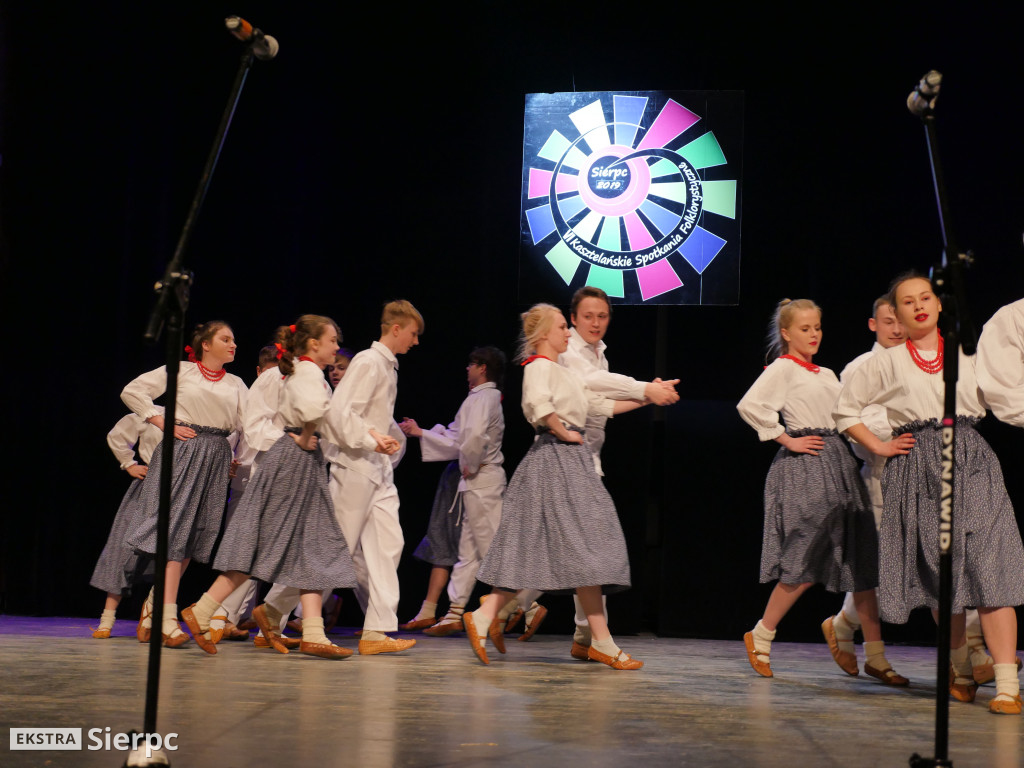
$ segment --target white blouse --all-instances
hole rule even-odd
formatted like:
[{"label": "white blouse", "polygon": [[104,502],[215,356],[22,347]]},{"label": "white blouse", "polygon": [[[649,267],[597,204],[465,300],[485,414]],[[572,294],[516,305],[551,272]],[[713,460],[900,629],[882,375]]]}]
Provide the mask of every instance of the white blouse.
[{"label": "white blouse", "polygon": [[[107,443],[114,455],[118,459],[121,469],[125,469],[138,463],[135,458],[135,449],[137,444],[139,456],[145,465],[150,463],[153,452],[162,439],[162,431],[132,412],[119,420],[107,435]],[[163,414],[163,406],[155,406],[161,416]]]},{"label": "white blouse", "polygon": [[[836,426],[831,416],[832,407],[840,390],[840,382],[830,369],[821,367],[816,374],[791,360],[780,357],[768,365],[736,406],[740,416],[756,431],[761,442],[776,439],[785,432],[810,428],[835,430]],[[780,422],[780,414],[785,425]]]},{"label": "white blouse", "polygon": [[1024,427],[1024,299],[1000,308],[985,325],[979,341],[977,359],[977,378],[985,400],[998,419],[1015,426]]},{"label": "white blouse", "polygon": [[564,425],[584,429],[589,412],[611,418],[614,413],[615,401],[598,395],[588,388],[580,377],[572,371],[546,358],[540,357],[525,366],[522,396],[522,409],[527,420],[535,426],[546,426],[545,418],[552,413],[556,413]]},{"label": "white blouse", "polygon": [[[180,422],[232,431],[240,430],[248,391],[242,379],[227,372],[220,381],[210,381],[204,377],[195,363],[184,361],[180,364],[176,405],[176,419]],[[153,400],[166,392],[167,375],[165,365],[141,375],[126,386],[121,394],[122,400],[134,412],[145,420],[159,414]]]},{"label": "white blouse", "polygon": [[[838,430],[844,431],[858,423],[863,423],[862,411],[868,405],[874,403],[883,405],[886,409],[888,424],[894,429],[914,421],[943,418],[944,384],[942,372],[931,374],[922,371],[913,360],[906,344],[879,351],[861,365],[843,388],[833,410]],[[975,371],[975,358],[966,356],[960,351],[956,411],[958,415],[984,417],[986,408],[977,383]],[[936,352],[919,351],[923,360],[934,359]]]},{"label": "white blouse", "polygon": [[279,408],[284,424],[291,427],[300,427],[309,422],[319,424],[327,410],[331,397],[331,389],[319,366],[309,360],[297,360],[292,374],[284,379]]},{"label": "white blouse", "polygon": [[246,441],[251,448],[258,452],[267,452],[284,433],[285,422],[279,413],[281,393],[283,389],[283,378],[279,369],[275,366],[263,371],[250,389],[243,417],[243,428]]}]

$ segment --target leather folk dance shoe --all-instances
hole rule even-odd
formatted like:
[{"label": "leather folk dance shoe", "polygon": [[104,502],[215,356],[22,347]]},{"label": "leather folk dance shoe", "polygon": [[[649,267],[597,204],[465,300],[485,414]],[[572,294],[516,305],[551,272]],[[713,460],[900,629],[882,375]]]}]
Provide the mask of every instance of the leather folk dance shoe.
[{"label": "leather folk dance shoe", "polygon": [[531,639],[539,628],[539,627],[546,617],[548,610],[542,605],[536,604],[536,607],[532,608],[526,612],[525,616],[526,622],[526,628],[524,632],[518,639],[520,641],[527,641]]},{"label": "leather folk dance shoe", "polygon": [[971,703],[975,701],[978,685],[973,681],[973,676],[968,683],[956,683],[957,677],[954,669],[951,666],[949,676],[949,690],[950,696],[959,701],[966,703]]},{"label": "leather folk dance shoe", "polygon": [[217,653],[216,643],[206,637],[197,620],[194,613],[195,603],[185,608],[181,611],[181,615],[194,639],[201,649],[207,653],[212,655]]},{"label": "leather folk dance shoe", "polygon": [[1019,715],[1022,711],[1022,696],[1018,694],[1010,700],[995,698],[989,702],[989,712],[996,714],[1008,714]]},{"label": "leather folk dance shoe", "polygon": [[281,653],[286,654],[290,652],[282,641],[277,633],[277,627],[271,626],[269,619],[266,613],[265,605],[261,604],[254,609],[252,613],[252,618],[257,624],[264,637],[274,649]]},{"label": "leather folk dance shoe", "polygon": [[[830,616],[822,623],[821,628],[828,645],[831,655],[839,667],[850,676],[857,676],[859,673],[858,663],[855,655],[846,651],[840,650],[833,623],[834,617]],[[880,677],[876,673],[875,677]]]},{"label": "leather folk dance shoe", "polygon": [[642,668],[644,663],[640,660],[634,659],[628,654],[620,650],[618,654],[614,657],[602,653],[591,647],[588,648],[588,658],[594,661],[600,662],[618,670],[634,670]]},{"label": "leather folk dance shoe", "polygon": [[758,659],[758,655],[767,657],[771,654],[759,654],[755,647],[752,632],[746,632],[743,637],[746,649],[748,660],[752,668],[759,674],[765,677],[770,678],[774,676],[770,666],[770,661],[763,662]]},{"label": "leather folk dance shoe", "polygon": [[301,641],[299,645],[299,651],[300,653],[328,659],[342,659],[347,658],[353,655],[353,650],[335,645],[330,643],[316,643]]},{"label": "leather folk dance shoe", "polygon": [[895,686],[909,686],[909,680],[895,672],[891,667],[886,670],[879,670],[866,663],[864,669],[866,674],[876,678],[886,685]]},{"label": "leather folk dance shoe", "polygon": [[418,619],[414,619],[399,625],[399,629],[406,631],[412,631],[424,629],[435,626],[436,621],[436,617],[428,617],[430,618]]},{"label": "leather folk dance shoe", "polygon": [[137,638],[140,643],[144,643],[149,642],[151,633],[151,628],[143,625],[147,619],[152,621],[152,606],[148,601],[144,601],[137,627]]},{"label": "leather folk dance shoe", "polygon": [[423,634],[432,637],[445,637],[463,631],[463,625],[461,619],[457,619],[452,617],[446,617],[442,620],[423,630]]},{"label": "leather folk dance shoe", "polygon": [[463,622],[467,637],[475,654],[483,664],[488,665],[489,661],[486,651],[483,645],[482,638],[476,627],[472,612],[467,611],[463,616]]},{"label": "leather folk dance shoe", "polygon": [[505,654],[506,650],[504,639],[504,630],[505,622],[499,619],[495,618],[492,622],[489,628],[488,635],[494,646],[500,653]]},{"label": "leather folk dance shoe", "polygon": [[[275,633],[275,637],[277,641],[284,645],[286,649],[294,649],[299,648],[301,643],[300,639],[287,636],[279,635]],[[274,647],[262,634],[256,634],[253,639],[254,648],[269,648]]]},{"label": "leather folk dance shoe", "polygon": [[375,655],[385,653],[395,653],[407,650],[415,645],[417,641],[414,639],[401,639],[388,637],[383,640],[359,640],[358,648],[360,655]]},{"label": "leather folk dance shoe", "polygon": [[590,661],[589,652],[590,646],[579,643],[577,641],[573,640],[570,652],[572,658],[583,661]]}]

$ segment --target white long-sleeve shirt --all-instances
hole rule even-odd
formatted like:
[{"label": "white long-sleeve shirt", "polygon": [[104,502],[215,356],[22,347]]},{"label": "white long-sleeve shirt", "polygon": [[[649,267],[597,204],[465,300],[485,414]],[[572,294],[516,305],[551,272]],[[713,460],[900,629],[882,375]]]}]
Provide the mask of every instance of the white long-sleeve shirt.
[{"label": "white long-sleeve shirt", "polygon": [[546,426],[545,418],[552,413],[556,413],[564,425],[585,429],[588,414],[592,412],[610,419],[614,414],[614,401],[591,391],[580,377],[572,371],[546,358],[540,357],[525,366],[522,395],[522,409],[527,420],[536,427]]},{"label": "white long-sleeve shirt", "polygon": [[246,441],[253,450],[261,453],[270,449],[283,434],[285,423],[279,412],[281,395],[283,388],[283,377],[279,369],[275,366],[263,371],[250,389],[243,417],[243,425]]},{"label": "white long-sleeve shirt", "polygon": [[[162,439],[162,431],[133,412],[119,420],[107,435],[107,443],[123,470],[139,463],[135,458],[135,450],[137,444],[139,455],[145,465],[150,463],[153,452]],[[154,406],[161,416],[164,411],[162,406]]]},{"label": "white long-sleeve shirt", "polygon": [[393,414],[397,393],[398,360],[385,345],[375,340],[370,348],[359,353],[353,358],[345,375],[332,396],[323,424],[325,436],[339,448],[330,458],[333,463],[353,470],[377,482],[391,481],[392,463],[386,455],[374,452],[378,444],[368,430],[373,429],[382,434],[389,434],[394,422]]},{"label": "white long-sleeve shirt", "polygon": [[301,428],[305,423],[319,424],[328,409],[332,393],[323,372],[317,364],[307,360],[297,360],[293,373],[284,379],[280,400],[279,413],[285,426]]},{"label": "white long-sleeve shirt", "polygon": [[[605,353],[607,346],[603,340],[593,345],[586,342],[575,328],[571,328],[567,350],[559,355],[558,362],[580,376],[588,388],[599,395],[612,400],[645,400],[645,388],[648,382],[639,381],[629,376],[610,372]],[[590,412],[585,426],[587,446],[591,451],[598,474],[603,476],[600,453],[605,441],[605,429],[607,417],[598,412]]]},{"label": "white long-sleeve shirt", "polygon": [[1024,427],[1024,299],[1001,307],[985,325],[978,344],[977,365],[977,379],[987,404],[999,420],[1018,427]]},{"label": "white long-sleeve shirt", "polygon": [[430,430],[424,430],[421,436],[421,453],[424,461],[450,461],[458,459],[460,471],[464,474],[458,490],[471,490],[503,484],[505,480],[501,448],[504,429],[504,420],[501,404],[501,394],[493,382],[485,382],[473,388],[459,409],[453,422],[446,427],[438,423]]},{"label": "white long-sleeve shirt", "polygon": [[[248,391],[247,387],[239,377],[227,373],[218,381],[210,381],[204,377],[195,363],[184,361],[180,365],[176,405],[176,419],[181,422],[227,430],[231,432],[240,430]],[[159,414],[153,400],[166,392],[167,377],[166,366],[161,367],[137,377],[125,387],[121,395],[123,402],[134,412],[145,420]]]},{"label": "white long-sleeve shirt", "polygon": [[[885,406],[890,430],[915,421],[943,418],[944,382],[941,372],[930,374],[923,371],[915,364],[906,345],[895,347],[881,350],[862,364],[843,388],[833,410],[837,428],[842,432],[861,422],[863,409],[872,402]],[[986,407],[975,375],[975,358],[966,356],[960,350],[956,414],[984,418]],[[934,359],[936,352],[920,351],[922,359]]]},{"label": "white long-sleeve shirt", "polygon": [[[870,404],[862,411],[862,421],[874,435],[884,442],[891,438],[891,426],[889,425],[885,407],[879,404]],[[876,341],[868,352],[862,354],[847,364],[840,374],[840,383],[845,386],[852,378],[856,370],[876,353],[886,348]],[[884,466],[884,457],[880,457],[870,452],[858,442],[851,440],[851,446],[854,452],[861,460],[874,465]]]},{"label": "white long-sleeve shirt", "polygon": [[[755,429],[761,441],[774,440],[785,432],[810,428],[823,429],[836,429],[831,413],[840,386],[839,381],[830,369],[822,367],[815,373],[788,359],[779,358],[768,365],[736,406],[743,420]],[[780,416],[786,422],[784,427],[780,420]]]}]

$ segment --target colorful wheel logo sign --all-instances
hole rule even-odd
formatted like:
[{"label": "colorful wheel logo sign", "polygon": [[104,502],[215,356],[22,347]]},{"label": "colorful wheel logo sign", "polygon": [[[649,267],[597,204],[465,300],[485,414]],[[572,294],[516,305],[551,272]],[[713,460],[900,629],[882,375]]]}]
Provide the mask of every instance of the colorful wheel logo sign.
[{"label": "colorful wheel logo sign", "polygon": [[[524,234],[569,287],[583,263],[588,266],[584,284],[602,287],[610,296],[622,298],[638,292],[641,304],[684,286],[679,269],[688,275],[703,275],[729,241],[716,232],[715,221],[736,220],[738,188],[736,178],[706,179],[707,169],[716,168],[716,178],[728,162],[713,132],[700,130],[701,117],[670,97],[656,112],[651,106],[658,101],[646,95],[590,94],[534,94],[537,99],[562,97],[570,109],[562,113],[576,129],[570,137],[553,128],[538,150],[524,158]],[[580,96],[597,98],[578,108]],[[544,120],[558,122],[549,107]],[[738,232],[735,222],[723,228]],[[527,135],[531,115],[528,100]]]}]

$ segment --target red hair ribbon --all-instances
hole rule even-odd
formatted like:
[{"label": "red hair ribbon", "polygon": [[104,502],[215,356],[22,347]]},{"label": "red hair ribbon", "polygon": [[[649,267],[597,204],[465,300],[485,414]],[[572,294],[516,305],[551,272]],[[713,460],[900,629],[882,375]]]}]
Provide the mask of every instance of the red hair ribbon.
[{"label": "red hair ribbon", "polygon": [[292,334],[295,334],[296,330],[296,324],[295,326],[294,324],[289,326],[289,329]]},{"label": "red hair ribbon", "polygon": [[550,358],[543,355],[532,355],[525,359],[521,365],[525,367],[525,366],[534,361],[538,359],[545,359],[551,361]]},{"label": "red hair ribbon", "polygon": [[278,351],[277,358],[279,361],[283,356],[285,350],[281,343],[275,343],[275,347],[276,347]]},{"label": "red hair ribbon", "polygon": [[197,362],[197,358],[196,358],[194,350],[191,345],[186,345],[184,350],[187,354],[189,361],[194,363]]}]

